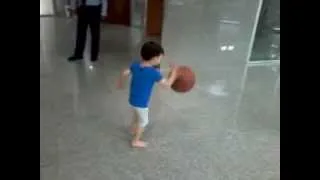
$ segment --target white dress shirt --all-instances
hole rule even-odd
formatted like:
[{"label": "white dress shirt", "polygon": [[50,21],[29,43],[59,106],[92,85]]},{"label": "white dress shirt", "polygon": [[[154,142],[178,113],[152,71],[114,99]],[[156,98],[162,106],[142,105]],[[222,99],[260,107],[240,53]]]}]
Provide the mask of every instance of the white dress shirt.
[{"label": "white dress shirt", "polygon": [[[107,15],[107,0],[85,0],[86,4],[84,5],[91,6],[96,6],[101,5],[101,8],[102,6],[101,14],[103,17]],[[75,10],[75,9],[81,5],[82,1],[83,0],[71,0],[70,5],[71,9]]]}]

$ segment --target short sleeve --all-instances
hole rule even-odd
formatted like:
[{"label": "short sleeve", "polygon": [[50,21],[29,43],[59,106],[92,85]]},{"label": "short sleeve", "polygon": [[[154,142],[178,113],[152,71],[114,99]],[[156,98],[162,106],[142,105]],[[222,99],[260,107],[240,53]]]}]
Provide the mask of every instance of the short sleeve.
[{"label": "short sleeve", "polygon": [[130,65],[130,71],[133,72],[137,64],[138,63],[134,62]]},{"label": "short sleeve", "polygon": [[161,80],[162,80],[163,77],[160,71],[161,70],[155,70],[155,81],[158,82]]}]

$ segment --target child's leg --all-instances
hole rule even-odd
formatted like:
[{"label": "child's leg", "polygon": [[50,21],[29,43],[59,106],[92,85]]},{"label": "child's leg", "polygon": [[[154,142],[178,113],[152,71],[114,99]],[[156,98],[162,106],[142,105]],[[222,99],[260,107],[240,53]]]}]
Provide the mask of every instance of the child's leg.
[{"label": "child's leg", "polygon": [[143,134],[145,126],[147,125],[149,120],[148,119],[148,108],[134,108],[134,109],[136,112],[139,120],[138,123],[137,130],[133,138],[132,142],[132,146],[135,147],[145,147],[146,145],[147,144],[143,141],[141,141],[141,138]]},{"label": "child's leg", "polygon": [[146,142],[142,141],[141,138],[143,134],[144,130],[145,129],[139,126],[137,129],[136,133],[133,138],[132,142],[132,146],[135,147],[146,147]]},{"label": "child's leg", "polygon": [[139,118],[136,110],[133,110],[133,118],[130,126],[130,130],[133,136],[134,135],[135,135],[137,131],[139,120]]}]

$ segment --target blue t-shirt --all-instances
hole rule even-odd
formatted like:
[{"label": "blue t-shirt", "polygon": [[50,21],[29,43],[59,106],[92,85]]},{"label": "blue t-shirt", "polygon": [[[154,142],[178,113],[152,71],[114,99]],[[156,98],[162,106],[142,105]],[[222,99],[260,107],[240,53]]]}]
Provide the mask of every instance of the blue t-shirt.
[{"label": "blue t-shirt", "polygon": [[153,67],[143,67],[139,62],[135,62],[131,64],[130,69],[132,77],[131,76],[131,81],[129,99],[129,103],[133,106],[137,107],[144,108],[148,107],[149,102],[153,87],[155,83],[155,82],[159,82],[162,78],[162,76],[159,70]]}]

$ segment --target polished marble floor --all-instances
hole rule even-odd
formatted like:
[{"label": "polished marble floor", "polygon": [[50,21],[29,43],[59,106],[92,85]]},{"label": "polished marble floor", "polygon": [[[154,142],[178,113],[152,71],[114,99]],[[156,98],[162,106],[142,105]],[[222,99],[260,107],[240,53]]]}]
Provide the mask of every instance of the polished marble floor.
[{"label": "polished marble floor", "polygon": [[[142,37],[138,30],[114,25],[103,25],[100,60],[90,69],[87,54],[84,62],[70,63],[65,60],[72,53],[73,47],[75,21],[68,19],[42,17],[40,21],[40,167],[42,180],[201,180],[280,180],[280,174],[280,83],[280,66],[246,67],[244,59],[246,55],[245,46],[249,40],[243,40],[243,36],[238,38],[233,34],[237,29],[221,26],[219,33],[215,36],[219,41],[204,41],[216,49],[210,51],[208,46],[203,47],[193,46],[188,52],[188,40],[193,40],[193,45],[199,42],[199,37],[193,36],[177,41],[178,36],[169,36],[169,30],[166,31],[163,43],[167,48],[167,59],[192,66],[197,74],[197,84],[191,93],[177,94],[157,87],[152,100],[150,119],[151,123],[146,132],[145,137],[150,146],[144,150],[132,149],[129,145],[130,136],[127,131],[131,116],[127,100],[127,90],[116,90],[115,81],[120,69],[126,66],[137,53]],[[232,38],[235,44],[235,51],[221,52],[220,42],[227,37]],[[183,33],[196,33],[191,29],[185,28]],[[202,61],[191,61],[196,58]],[[179,47],[173,46],[181,43]]]}]

